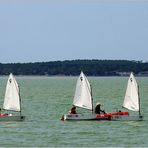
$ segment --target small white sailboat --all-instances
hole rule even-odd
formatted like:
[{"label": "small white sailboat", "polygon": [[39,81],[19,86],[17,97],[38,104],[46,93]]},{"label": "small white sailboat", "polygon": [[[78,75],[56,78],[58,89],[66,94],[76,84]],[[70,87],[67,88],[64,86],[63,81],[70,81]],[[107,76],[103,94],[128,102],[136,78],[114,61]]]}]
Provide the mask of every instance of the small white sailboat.
[{"label": "small white sailboat", "polygon": [[5,95],[4,99],[3,110],[9,111],[20,112],[20,115],[5,114],[1,113],[0,114],[0,121],[23,121],[25,118],[25,116],[22,116],[21,113],[21,100],[19,87],[17,82],[15,78],[12,73],[10,73],[7,83],[6,88]]},{"label": "small white sailboat", "polygon": [[139,87],[135,78],[133,74],[134,73],[131,73],[127,84],[127,87],[124,100],[123,105],[123,107],[127,109],[135,112],[139,112],[139,114],[137,115],[130,115],[129,113],[124,115],[119,115],[113,116],[112,115],[111,120],[116,120],[131,121],[139,121],[143,120],[143,116],[141,115],[140,108],[140,100],[139,91]]},{"label": "small white sailboat", "polygon": [[[77,81],[75,93],[73,101],[73,106],[79,107],[85,109],[89,110],[93,112],[93,104],[92,91],[91,86],[88,80],[82,71],[81,71],[80,75]],[[88,115],[84,114],[66,114],[62,116],[61,120],[92,120],[96,119],[96,115],[94,114],[86,114]]]}]

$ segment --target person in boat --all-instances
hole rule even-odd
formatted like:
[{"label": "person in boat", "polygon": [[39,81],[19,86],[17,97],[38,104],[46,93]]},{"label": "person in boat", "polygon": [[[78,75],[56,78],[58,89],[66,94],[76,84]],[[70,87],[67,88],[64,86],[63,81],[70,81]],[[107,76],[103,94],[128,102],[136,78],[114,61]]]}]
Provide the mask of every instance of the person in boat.
[{"label": "person in boat", "polygon": [[103,110],[101,110],[101,105],[98,101],[96,104],[95,111],[95,113],[98,114],[104,113],[105,115],[105,111]]},{"label": "person in boat", "polygon": [[72,106],[71,110],[69,111],[71,115],[72,114],[77,114],[76,110],[76,106]]}]

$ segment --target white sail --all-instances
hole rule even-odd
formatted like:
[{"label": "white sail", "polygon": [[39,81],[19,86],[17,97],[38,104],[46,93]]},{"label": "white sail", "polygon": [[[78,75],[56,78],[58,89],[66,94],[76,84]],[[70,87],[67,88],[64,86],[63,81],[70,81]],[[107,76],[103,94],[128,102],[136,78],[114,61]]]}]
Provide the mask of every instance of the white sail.
[{"label": "white sail", "polygon": [[75,93],[74,99],[73,101],[73,105],[83,108],[87,109],[92,110],[92,100],[91,91],[91,87],[89,82],[83,72],[81,70],[81,73],[77,81]]},{"label": "white sail", "polygon": [[15,78],[12,74],[12,72],[9,76],[6,87],[5,96],[4,100],[3,109],[8,110],[16,111],[20,111],[20,103],[19,88],[17,82],[15,79]]},{"label": "white sail", "polygon": [[131,74],[128,81],[127,86],[126,92],[123,104],[123,108],[124,107],[130,110],[135,111],[139,111],[139,101],[138,86],[136,80],[134,77],[133,73],[131,73]]}]

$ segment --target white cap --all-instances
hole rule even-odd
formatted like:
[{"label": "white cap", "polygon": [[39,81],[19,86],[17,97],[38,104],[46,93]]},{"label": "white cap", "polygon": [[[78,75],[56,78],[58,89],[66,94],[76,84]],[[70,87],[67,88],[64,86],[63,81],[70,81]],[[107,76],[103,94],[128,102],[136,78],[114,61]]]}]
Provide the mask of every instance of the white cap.
[{"label": "white cap", "polygon": [[96,104],[97,107],[97,105],[101,105],[100,101],[99,103],[98,101]]}]

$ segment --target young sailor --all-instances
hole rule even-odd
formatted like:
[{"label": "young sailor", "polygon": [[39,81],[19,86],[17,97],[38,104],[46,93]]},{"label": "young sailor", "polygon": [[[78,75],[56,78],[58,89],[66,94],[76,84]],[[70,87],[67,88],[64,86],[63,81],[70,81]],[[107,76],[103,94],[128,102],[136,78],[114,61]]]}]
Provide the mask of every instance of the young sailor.
[{"label": "young sailor", "polygon": [[103,110],[101,110],[101,105],[98,101],[96,104],[95,111],[96,114],[104,113],[105,115],[105,111]]},{"label": "young sailor", "polygon": [[71,114],[77,114],[76,110],[76,106],[72,106],[71,110],[68,112]]}]

